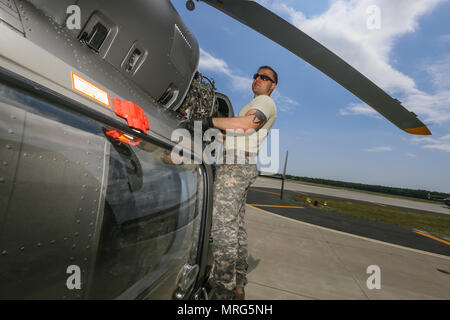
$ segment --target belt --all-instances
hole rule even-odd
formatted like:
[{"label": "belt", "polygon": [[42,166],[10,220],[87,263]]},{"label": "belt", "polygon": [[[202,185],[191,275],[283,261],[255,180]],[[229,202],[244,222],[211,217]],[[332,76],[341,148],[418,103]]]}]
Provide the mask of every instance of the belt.
[{"label": "belt", "polygon": [[[234,150],[232,158],[234,164],[256,164],[256,158],[257,154],[248,152]],[[223,161],[224,165],[225,164],[229,161],[231,161],[227,158],[230,157],[230,154],[227,155],[225,151]]]},{"label": "belt", "polygon": [[[255,153],[244,151],[236,150],[232,150],[233,151],[233,155],[235,156],[248,157],[256,157],[257,155],[257,153]],[[225,156],[227,152],[227,151],[226,149],[224,152]],[[228,150],[228,151],[232,151],[230,150]]]}]

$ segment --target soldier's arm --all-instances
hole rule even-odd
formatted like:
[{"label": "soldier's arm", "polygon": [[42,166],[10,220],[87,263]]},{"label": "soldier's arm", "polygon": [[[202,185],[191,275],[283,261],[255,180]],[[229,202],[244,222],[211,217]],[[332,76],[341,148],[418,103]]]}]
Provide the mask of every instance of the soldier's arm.
[{"label": "soldier's arm", "polygon": [[264,125],[267,120],[266,116],[260,110],[252,109],[247,112],[245,116],[230,118],[212,118],[213,123],[216,128],[224,130],[229,129],[241,129],[245,132],[249,130],[258,130]]}]

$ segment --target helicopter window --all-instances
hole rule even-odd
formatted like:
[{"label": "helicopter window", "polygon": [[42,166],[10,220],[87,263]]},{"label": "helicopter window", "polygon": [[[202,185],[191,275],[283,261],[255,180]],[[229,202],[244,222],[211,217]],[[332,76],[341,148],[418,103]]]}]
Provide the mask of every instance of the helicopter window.
[{"label": "helicopter window", "polygon": [[[3,250],[9,252],[23,247],[24,252],[19,255],[7,255],[0,267],[0,273],[8,276],[0,284],[9,297],[72,298],[96,298],[137,297],[146,292],[153,294],[153,287],[158,284],[169,291],[158,296],[169,298],[175,290],[177,275],[185,264],[192,264],[196,261],[201,227],[205,185],[204,176],[198,165],[173,165],[170,160],[170,150],[145,141],[136,146],[116,141],[105,134],[104,124],[78,113],[73,113],[50,101],[0,84],[0,138],[7,147],[1,149],[1,157],[6,164],[2,170],[2,193],[0,199],[1,242]],[[82,289],[70,291],[66,287],[67,275],[64,271],[72,264],[80,266],[82,273]],[[46,250],[24,250],[37,244]]]},{"label": "helicopter window", "polygon": [[[136,147],[109,138],[111,143],[108,179],[104,215],[94,280],[94,285],[92,293],[94,298],[112,298],[122,293],[126,289],[137,283],[139,288],[146,289],[168,272],[178,269],[190,259],[195,261],[200,231],[201,216],[200,212],[203,204],[203,182],[197,165],[172,165],[170,157],[170,151],[144,141]],[[135,294],[140,294],[139,289]]]}]

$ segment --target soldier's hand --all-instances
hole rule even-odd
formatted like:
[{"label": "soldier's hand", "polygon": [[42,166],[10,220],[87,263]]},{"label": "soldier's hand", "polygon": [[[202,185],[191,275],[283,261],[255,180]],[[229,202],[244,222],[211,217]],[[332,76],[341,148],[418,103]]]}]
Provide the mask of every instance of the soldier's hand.
[{"label": "soldier's hand", "polygon": [[201,128],[203,132],[209,129],[214,127],[212,120],[212,117],[205,117],[201,118],[194,118],[187,120],[182,121],[179,125],[185,128],[191,132],[194,132],[195,124],[195,122],[200,121],[201,121]]}]

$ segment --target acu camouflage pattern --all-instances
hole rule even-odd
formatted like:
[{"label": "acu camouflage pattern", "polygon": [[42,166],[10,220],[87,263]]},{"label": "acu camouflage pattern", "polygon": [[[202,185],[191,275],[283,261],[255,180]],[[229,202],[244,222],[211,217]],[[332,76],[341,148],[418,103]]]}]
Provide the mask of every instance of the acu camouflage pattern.
[{"label": "acu camouflage pattern", "polygon": [[212,229],[214,265],[212,272],[215,288],[215,294],[213,299],[233,299],[236,285],[244,287],[247,283],[246,275],[248,267],[247,261],[248,253],[248,249],[247,234],[244,223],[245,209],[248,187],[256,180],[258,173],[256,164],[225,164],[216,166],[216,179],[214,190]]}]

